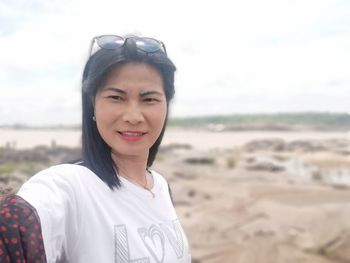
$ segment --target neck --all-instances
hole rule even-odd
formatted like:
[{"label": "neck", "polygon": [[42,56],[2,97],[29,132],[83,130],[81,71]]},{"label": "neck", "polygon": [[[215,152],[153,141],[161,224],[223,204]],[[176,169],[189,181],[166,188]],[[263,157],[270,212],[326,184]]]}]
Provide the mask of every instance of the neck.
[{"label": "neck", "polygon": [[131,178],[136,181],[140,182],[144,182],[146,173],[148,154],[145,156],[121,156],[115,153],[112,153],[112,158],[118,169],[118,174],[122,176],[125,176]]},{"label": "neck", "polygon": [[147,179],[148,177],[148,173],[146,170],[147,167],[148,153],[144,156],[121,156],[115,153],[112,153],[112,158],[117,167],[118,171],[117,171],[119,176],[122,176],[132,182],[135,183],[146,190],[150,192],[150,193],[153,198],[155,197],[155,193],[152,192],[153,182],[152,178]]}]

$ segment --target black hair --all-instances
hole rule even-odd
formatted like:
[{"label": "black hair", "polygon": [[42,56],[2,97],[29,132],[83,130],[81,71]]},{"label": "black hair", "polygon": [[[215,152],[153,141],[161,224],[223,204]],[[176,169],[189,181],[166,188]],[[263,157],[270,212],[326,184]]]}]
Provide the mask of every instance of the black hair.
[{"label": "black hair", "polygon": [[[91,170],[112,189],[120,187],[120,181],[117,176],[114,168],[118,169],[113,161],[111,154],[111,148],[102,138],[98,131],[95,121],[93,120],[94,112],[94,100],[96,95],[109,73],[117,67],[123,64],[133,62],[137,62],[149,64],[159,71],[163,79],[167,108],[168,109],[169,103],[173,97],[175,92],[174,85],[174,75],[176,68],[172,61],[168,57],[163,50],[150,53],[137,49],[134,39],[129,37],[123,46],[113,50],[100,49],[89,58],[84,68],[82,82],[82,149],[83,165],[87,167]],[[154,144],[150,147],[147,163],[147,169],[152,165],[155,159],[164,134],[168,116],[168,110],[167,110],[165,122],[160,135]]]}]

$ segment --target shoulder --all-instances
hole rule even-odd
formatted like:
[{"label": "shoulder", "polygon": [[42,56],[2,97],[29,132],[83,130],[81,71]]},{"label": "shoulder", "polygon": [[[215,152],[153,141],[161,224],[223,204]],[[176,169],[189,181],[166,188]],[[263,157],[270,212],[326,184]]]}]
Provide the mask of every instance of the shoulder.
[{"label": "shoulder", "polygon": [[57,258],[62,251],[62,248],[66,242],[66,237],[70,235],[74,236],[79,234],[81,224],[84,214],[84,190],[87,182],[88,182],[97,176],[84,166],[69,164],[63,164],[50,167],[41,171],[30,178],[27,182],[23,184],[17,194],[32,206],[38,214],[42,230],[45,248],[48,258],[48,262],[56,262],[53,258]]},{"label": "shoulder", "polygon": [[88,182],[92,180],[97,180],[99,179],[92,171],[85,167],[80,165],[72,164],[62,164],[53,166],[39,172],[31,177],[28,181],[23,184],[18,193],[22,197],[29,197],[33,198],[35,196],[41,197],[47,195],[51,195],[61,193],[69,194],[83,188],[83,184]]},{"label": "shoulder", "polygon": [[28,183],[35,181],[70,181],[75,182],[73,181],[79,180],[79,178],[83,176],[85,177],[93,175],[95,175],[92,171],[85,167],[80,165],[74,164],[62,164],[58,165],[52,166],[39,172],[31,177],[27,182]]},{"label": "shoulder", "polygon": [[162,184],[162,185],[166,184],[166,185],[168,184],[165,178],[159,173],[153,170],[150,170],[155,181],[156,181]]},{"label": "shoulder", "polygon": [[93,173],[91,170],[82,165],[76,164],[61,164],[53,166],[52,166],[38,173],[38,174],[42,174],[42,173],[51,175],[52,176],[58,176],[56,175],[65,176],[69,176],[74,175],[78,176],[82,174],[86,174]]},{"label": "shoulder", "polygon": [[165,189],[170,195],[171,199],[172,199],[170,186],[166,179],[160,174],[158,173],[153,170],[151,170],[154,180],[155,184],[160,186],[160,189]]},{"label": "shoulder", "polygon": [[165,178],[160,174],[156,172],[153,170],[151,170],[154,180],[155,184],[160,186],[161,191],[169,198],[171,204],[173,204],[174,203],[171,188],[169,184]]}]

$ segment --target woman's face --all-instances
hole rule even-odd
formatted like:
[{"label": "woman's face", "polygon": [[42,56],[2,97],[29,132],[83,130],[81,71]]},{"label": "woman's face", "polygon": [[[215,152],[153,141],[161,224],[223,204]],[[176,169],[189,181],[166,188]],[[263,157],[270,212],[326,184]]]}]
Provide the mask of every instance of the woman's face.
[{"label": "woman's face", "polygon": [[112,148],[112,152],[116,157],[135,156],[148,157],[148,152],[159,136],[164,125],[167,111],[167,106],[162,75],[153,67],[144,63],[128,63],[116,67],[107,77],[96,95],[94,109],[97,127],[100,134],[104,141]]}]

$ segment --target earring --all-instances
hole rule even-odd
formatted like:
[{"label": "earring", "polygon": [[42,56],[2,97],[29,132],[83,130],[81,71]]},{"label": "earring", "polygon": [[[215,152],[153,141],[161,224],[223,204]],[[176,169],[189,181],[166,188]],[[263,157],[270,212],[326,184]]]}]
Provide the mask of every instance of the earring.
[{"label": "earring", "polygon": [[93,121],[97,122],[96,121],[96,117],[94,116],[92,117]]}]

